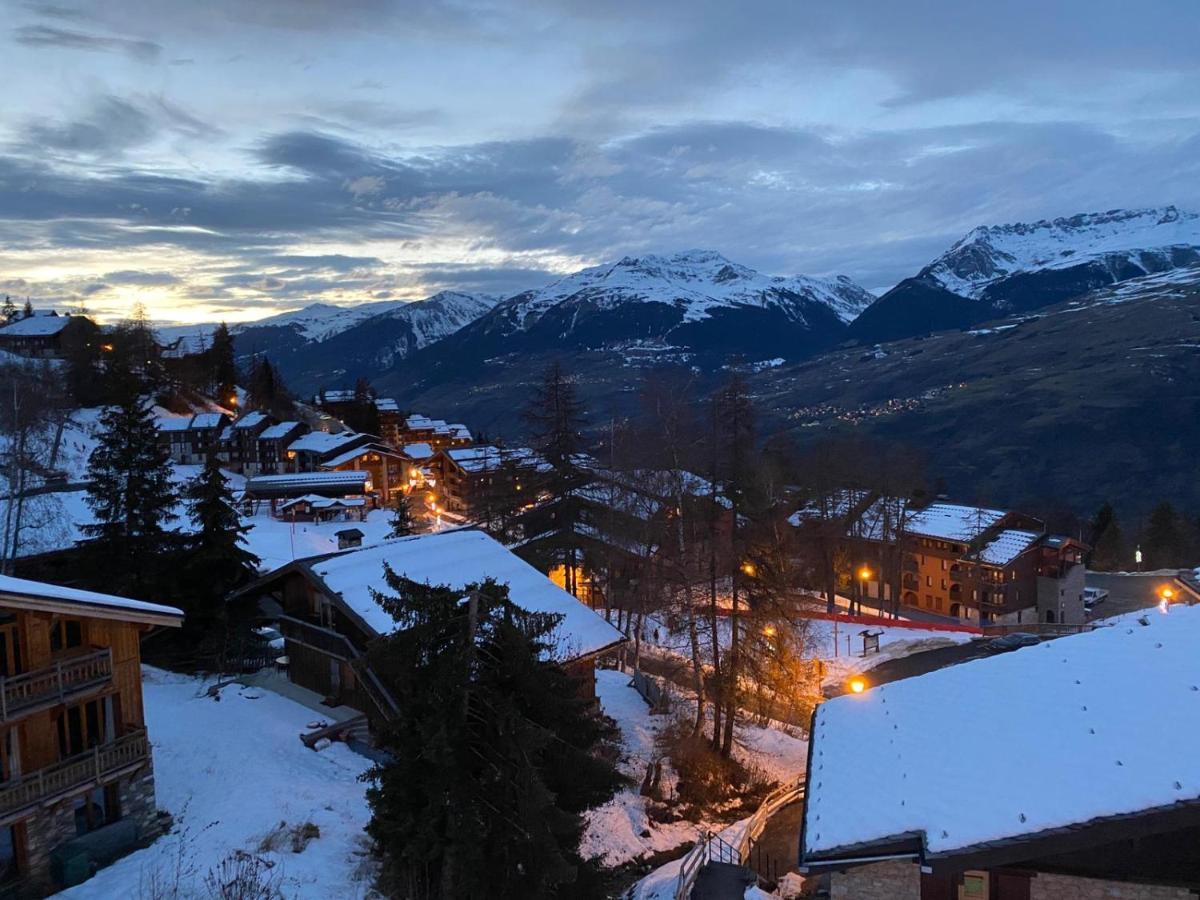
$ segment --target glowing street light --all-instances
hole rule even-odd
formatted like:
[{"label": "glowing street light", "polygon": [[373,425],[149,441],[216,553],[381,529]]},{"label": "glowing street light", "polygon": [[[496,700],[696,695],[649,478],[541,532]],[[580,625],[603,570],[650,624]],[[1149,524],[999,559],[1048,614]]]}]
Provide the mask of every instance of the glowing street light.
[{"label": "glowing street light", "polygon": [[746,561],[741,566],[741,571],[746,575],[750,577],[754,577],[756,573],[756,569],[753,563]]},{"label": "glowing street light", "polygon": [[1164,585],[1159,589],[1158,594],[1161,600],[1169,603],[1175,598],[1175,591],[1168,585]]},{"label": "glowing street light", "polygon": [[777,633],[777,629],[772,625],[766,625],[762,630],[763,635],[769,638],[773,638]]},{"label": "glowing street light", "polygon": [[866,582],[871,578],[873,573],[867,566],[863,566],[859,571],[859,577],[862,581]]},{"label": "glowing street light", "polygon": [[866,679],[860,676],[854,676],[849,682],[849,686],[851,693],[860,694],[864,692],[867,686]]}]

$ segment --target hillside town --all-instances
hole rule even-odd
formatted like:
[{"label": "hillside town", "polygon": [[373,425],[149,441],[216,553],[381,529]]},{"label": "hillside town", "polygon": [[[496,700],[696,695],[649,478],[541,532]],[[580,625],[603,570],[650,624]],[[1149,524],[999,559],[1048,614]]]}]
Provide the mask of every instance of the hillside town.
[{"label": "hillside town", "polygon": [[[3,628],[4,879],[16,896],[366,896],[395,894],[423,840],[403,822],[427,800],[389,786],[420,771],[436,785],[435,765],[420,748],[460,702],[468,717],[438,763],[453,780],[461,739],[488,771],[507,753],[496,697],[476,709],[462,684],[430,682],[479,652],[501,670],[529,652],[558,684],[558,705],[519,714],[539,729],[565,728],[567,753],[519,776],[543,779],[568,827],[525,843],[504,895],[543,896],[529,869],[554,846],[572,862],[557,895],[646,898],[731,897],[1189,897],[1189,764],[1163,770],[1139,736],[1158,720],[1192,721],[1191,642],[1200,584],[1187,565],[1103,558],[1112,534],[1102,517],[1070,534],[1031,514],[938,495],[917,460],[895,457],[883,468],[867,448],[846,444],[805,449],[762,442],[752,399],[736,372],[708,398],[691,385],[645,377],[639,389],[657,416],[594,432],[566,367],[547,368],[519,415],[527,440],[513,445],[376,393],[368,381],[297,398],[265,356],[240,370],[226,329],[185,345],[160,338],[144,314],[115,325],[30,308],[0,327],[1,364],[14,396],[4,403]],[[1036,772],[1043,740],[1074,761],[1050,794]],[[505,812],[503,784],[485,807],[520,834],[551,809]],[[195,740],[212,730],[240,736],[194,772]],[[1107,671],[1133,672],[1155,697],[1099,679]],[[441,870],[463,896],[480,896],[468,870]],[[230,793],[223,785],[245,769],[276,773]],[[970,796],[969,813],[946,798]]]},{"label": "hillside town", "polygon": [[1093,0],[587,3],[520,0],[0,0],[0,900],[1185,900],[1200,896],[1200,9],[1195,0]]}]

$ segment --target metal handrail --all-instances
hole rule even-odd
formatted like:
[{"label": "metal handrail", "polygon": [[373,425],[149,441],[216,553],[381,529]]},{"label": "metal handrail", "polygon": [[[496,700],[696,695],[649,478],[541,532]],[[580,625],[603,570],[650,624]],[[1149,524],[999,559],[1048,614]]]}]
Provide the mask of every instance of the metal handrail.
[{"label": "metal handrail", "polygon": [[398,704],[367,663],[365,654],[357,648],[349,638],[337,631],[289,616],[279,616],[280,630],[285,639],[292,639],[304,644],[308,638],[308,645],[319,651],[351,663],[358,675],[360,684],[385,718],[394,718],[399,712]]},{"label": "metal handrail", "polygon": [[53,665],[17,675],[0,678],[0,721],[7,721],[19,714],[30,711],[49,702],[61,702],[69,695],[87,687],[108,682],[113,675],[111,648],[104,648],[93,653],[71,658],[56,660]]}]

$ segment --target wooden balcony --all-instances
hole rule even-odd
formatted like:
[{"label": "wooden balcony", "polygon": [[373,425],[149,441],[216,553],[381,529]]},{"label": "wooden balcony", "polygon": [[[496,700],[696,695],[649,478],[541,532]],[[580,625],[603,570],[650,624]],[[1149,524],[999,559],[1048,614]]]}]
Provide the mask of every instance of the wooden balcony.
[{"label": "wooden balcony", "polygon": [[280,632],[286,640],[292,641],[344,661],[353,661],[362,654],[347,637],[336,631],[301,619],[287,616],[279,616]]},{"label": "wooden balcony", "polygon": [[149,759],[150,747],[145,729],[138,729],[109,743],[97,746],[86,752],[32,772],[0,787],[0,825],[20,818],[29,810],[101,785],[137,768]]},{"label": "wooden balcony", "polygon": [[51,666],[9,677],[0,677],[0,722],[9,722],[43,709],[77,698],[81,695],[106,685],[112,681],[112,657],[109,647],[88,654],[58,660]]}]

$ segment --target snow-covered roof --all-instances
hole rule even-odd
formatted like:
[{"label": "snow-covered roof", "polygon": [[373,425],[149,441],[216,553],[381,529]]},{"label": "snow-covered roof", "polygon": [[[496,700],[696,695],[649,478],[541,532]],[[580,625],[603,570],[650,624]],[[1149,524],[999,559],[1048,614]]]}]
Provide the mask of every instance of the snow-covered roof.
[{"label": "snow-covered roof", "polygon": [[298,504],[307,503],[315,509],[326,509],[338,507],[355,508],[365,506],[365,498],[329,498],[313,494],[307,494],[281,504],[280,508],[285,509]]},{"label": "snow-covered roof", "polygon": [[464,425],[460,423],[449,423],[448,428],[452,436],[456,439],[461,439],[470,440],[472,437],[470,430]]},{"label": "snow-covered roof", "polygon": [[351,390],[328,390],[320,394],[316,395],[315,400],[319,403],[323,401],[333,403],[349,402],[354,400],[356,396],[355,391]]},{"label": "snow-covered roof", "polygon": [[216,428],[222,426],[227,418],[223,413],[207,412],[195,415],[192,420],[191,428],[198,429]]},{"label": "snow-covered roof", "polygon": [[8,576],[0,575],[0,606],[11,603],[35,605],[40,602],[55,604],[67,604],[80,607],[81,614],[162,624],[178,625],[182,622],[183,612],[173,607],[106,594],[71,588]]},{"label": "snow-covered roof", "polygon": [[380,412],[399,412],[399,407],[397,401],[392,398],[377,398],[375,401],[376,410]]},{"label": "snow-covered roof", "polygon": [[530,612],[554,613],[563,616],[555,636],[560,656],[570,659],[594,653],[621,641],[624,635],[604,619],[482,531],[456,530],[403,538],[313,561],[309,566],[370,627],[381,634],[394,630],[397,624],[373,599],[371,589],[389,593],[382,567],[386,561],[397,574],[420,583],[460,588],[489,577],[508,585],[512,602]]},{"label": "snow-covered roof", "polygon": [[1040,533],[1026,530],[1007,529],[1003,531],[980,550],[979,557],[980,561],[991,565],[1006,566],[1027,550],[1041,537]]},{"label": "snow-covered roof", "polygon": [[418,460],[428,459],[433,456],[434,452],[430,444],[422,442],[404,445],[402,449],[402,453],[411,459]]},{"label": "snow-covered roof", "polygon": [[332,452],[353,441],[361,439],[362,435],[351,431],[335,434],[327,432],[315,431],[304,435],[289,445],[288,449],[297,452],[312,452],[320,454]]},{"label": "snow-covered roof", "polygon": [[989,842],[1011,840],[1109,817],[1200,801],[1200,753],[1171,751],[1154,737],[1168,728],[1172,748],[1200,747],[1200,607],[1172,606],[1167,615],[1156,611],[1089,632],[885,684],[858,695],[845,695],[820,705],[815,715],[805,823],[805,858],[869,854],[871,847],[905,835],[923,838],[927,855],[953,854]]},{"label": "snow-covered roof", "polygon": [[27,318],[19,318],[13,322],[0,328],[0,336],[52,336],[62,331],[70,321],[71,317],[66,315],[37,314]]},{"label": "snow-covered roof", "polygon": [[367,471],[322,471],[316,472],[255,476],[247,479],[246,490],[248,494],[277,493],[285,493],[290,490],[302,490],[308,488],[320,487],[362,491],[370,477]]},{"label": "snow-covered roof", "polygon": [[376,444],[367,444],[352,448],[320,464],[322,468],[335,468],[368,454],[377,454],[396,458],[396,452]]},{"label": "snow-covered roof", "polygon": [[913,534],[953,541],[970,542],[1001,519],[1006,514],[1002,511],[978,507],[946,503],[934,503],[924,509],[909,514],[905,530]]},{"label": "snow-covered roof", "polygon": [[192,416],[164,416],[156,419],[156,425],[159,432],[170,432],[187,431],[191,426]]},{"label": "snow-covered roof", "polygon": [[259,440],[271,440],[280,439],[286,437],[294,430],[303,424],[295,421],[286,421],[271,426],[260,433]]},{"label": "snow-covered roof", "polygon": [[540,470],[548,467],[535,452],[527,448],[502,448],[487,445],[481,446],[448,449],[442,452],[466,472],[475,473],[497,468],[506,463],[522,467],[536,467]]},{"label": "snow-covered roof", "polygon": [[267,417],[264,413],[257,411],[253,411],[243,416],[233,423],[233,428],[252,428],[262,423]]},{"label": "snow-covered roof", "polygon": [[413,414],[407,417],[406,422],[407,427],[411,429],[418,429],[431,428],[434,421],[423,415],[417,414]]}]

